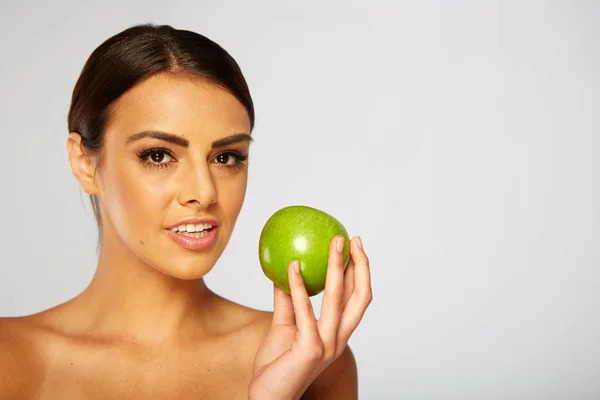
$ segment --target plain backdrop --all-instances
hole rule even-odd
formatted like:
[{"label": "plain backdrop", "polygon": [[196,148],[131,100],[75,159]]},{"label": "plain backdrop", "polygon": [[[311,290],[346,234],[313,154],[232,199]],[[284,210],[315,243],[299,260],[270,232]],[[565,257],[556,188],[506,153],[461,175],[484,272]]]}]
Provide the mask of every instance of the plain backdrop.
[{"label": "plain backdrop", "polygon": [[197,31],[220,43],[239,61],[255,100],[257,118],[246,201],[230,244],[219,263],[206,278],[211,289],[237,302],[260,309],[272,309],[272,287],[259,268],[257,247],[260,230],[272,212],[288,204],[305,204],[325,210],[344,222],[351,235],[361,235],[372,264],[374,301],[350,342],[358,361],[361,399],[600,399],[600,77],[600,1],[179,1],[0,1],[0,124],[2,131],[0,218],[3,225],[0,271],[0,316],[26,315],[54,306],[82,292],[95,270],[96,227],[86,196],[80,190],[67,167],[66,118],[73,86],[87,57],[102,41],[133,24],[151,22]]}]

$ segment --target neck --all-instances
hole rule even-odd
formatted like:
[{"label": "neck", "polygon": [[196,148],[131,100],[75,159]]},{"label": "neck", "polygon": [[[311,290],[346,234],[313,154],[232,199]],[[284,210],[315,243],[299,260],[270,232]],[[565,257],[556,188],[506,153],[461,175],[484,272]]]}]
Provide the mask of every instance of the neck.
[{"label": "neck", "polygon": [[206,287],[203,279],[191,280],[178,279],[164,274],[143,262],[113,235],[111,240],[104,240],[96,273],[91,283],[76,300],[81,311],[79,320],[80,328],[104,336],[152,344],[156,344],[183,339],[192,334],[196,335],[209,332],[212,310],[217,296]]}]

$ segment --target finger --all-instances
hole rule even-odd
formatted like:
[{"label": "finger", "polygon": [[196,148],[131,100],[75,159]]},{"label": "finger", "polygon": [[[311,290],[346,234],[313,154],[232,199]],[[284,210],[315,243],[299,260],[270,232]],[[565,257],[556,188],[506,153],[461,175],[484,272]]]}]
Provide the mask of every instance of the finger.
[{"label": "finger", "polygon": [[351,250],[353,258],[355,262],[354,271],[354,290],[346,305],[341,318],[338,334],[338,347],[343,347],[358,325],[372,299],[372,294],[370,270],[369,261],[363,249],[361,240],[358,237]]},{"label": "finger", "polygon": [[314,312],[300,272],[300,265],[298,261],[293,261],[288,268],[288,275],[290,284],[291,294],[295,316],[295,322],[301,337],[309,340],[319,338]]},{"label": "finger", "polygon": [[283,290],[274,284],[274,311],[272,323],[272,326],[281,325],[293,325],[295,322],[294,309],[291,296],[283,291]]},{"label": "finger", "polygon": [[357,237],[355,245],[355,251],[356,255],[355,262],[355,270],[354,291],[363,296],[368,297],[370,302],[372,296],[371,277],[369,259],[364,251],[361,238]]},{"label": "finger", "polygon": [[320,318],[318,322],[319,331],[325,345],[329,345],[333,348],[332,352],[334,352],[338,328],[343,308],[342,305],[344,286],[344,269],[343,250],[345,239],[340,236],[336,236],[330,243],[328,266],[327,271],[325,289],[322,305]]},{"label": "finger", "polygon": [[[344,291],[342,303],[344,309],[353,292],[354,288],[354,277],[355,265],[354,260],[351,255],[347,266],[344,272]],[[356,238],[354,238],[350,244],[351,250],[354,245]]]},{"label": "finger", "polygon": [[350,251],[351,251],[351,256],[354,266],[352,273],[352,280],[348,279],[348,285],[352,287],[352,298],[358,295],[368,297],[371,295],[371,281],[369,259],[364,251],[360,237],[356,237],[352,244]]}]

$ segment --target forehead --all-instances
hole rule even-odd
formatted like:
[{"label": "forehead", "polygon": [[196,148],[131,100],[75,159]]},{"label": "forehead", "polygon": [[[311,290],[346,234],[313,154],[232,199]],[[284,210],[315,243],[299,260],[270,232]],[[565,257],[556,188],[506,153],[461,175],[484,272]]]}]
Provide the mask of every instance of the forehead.
[{"label": "forehead", "polygon": [[200,135],[210,140],[235,133],[250,133],[250,121],[245,107],[231,94],[226,90],[199,77],[158,74],[139,83],[120,97],[112,107],[110,121],[106,130],[116,134],[127,135],[147,130],[159,130],[184,136],[191,141]]}]

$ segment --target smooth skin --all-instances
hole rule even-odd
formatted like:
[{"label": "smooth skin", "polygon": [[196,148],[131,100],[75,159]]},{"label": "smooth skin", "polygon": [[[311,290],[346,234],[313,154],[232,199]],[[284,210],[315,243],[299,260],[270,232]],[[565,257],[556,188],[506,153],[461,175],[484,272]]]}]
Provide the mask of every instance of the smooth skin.
[{"label": "smooth skin", "polygon": [[[70,301],[34,315],[0,319],[0,399],[278,399],[357,399],[357,367],[347,343],[372,299],[369,266],[360,238],[351,239],[351,261],[344,271],[341,254],[337,250],[337,238],[332,239],[327,279],[320,319],[316,319],[300,274],[295,271],[295,263],[290,264],[291,297],[274,285],[274,313],[247,308],[218,296],[207,288],[202,278],[213,268],[227,244],[244,201],[248,174],[248,161],[236,158],[249,152],[250,121],[243,105],[227,91],[199,78],[177,74],[160,74],[141,82],[117,100],[112,109],[100,158],[82,152],[79,134],[71,132],[67,145],[72,172],[85,192],[99,197],[101,216],[101,248],[95,277],[82,293]],[[164,230],[186,218],[216,218],[219,222],[216,245],[206,250],[188,250],[173,241]],[[137,134],[149,131],[174,134],[176,141]]]}]

